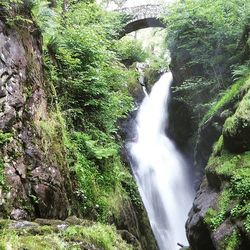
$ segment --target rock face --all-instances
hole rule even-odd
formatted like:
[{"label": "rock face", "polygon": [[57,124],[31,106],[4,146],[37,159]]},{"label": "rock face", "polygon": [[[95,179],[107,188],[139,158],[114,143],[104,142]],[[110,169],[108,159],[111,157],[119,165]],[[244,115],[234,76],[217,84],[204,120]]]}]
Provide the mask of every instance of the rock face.
[{"label": "rock face", "polygon": [[0,20],[0,124],[1,137],[6,139],[1,144],[1,161],[4,166],[5,176],[5,183],[9,188],[1,187],[0,198],[0,216],[10,215],[14,219],[26,219],[30,217],[38,216],[48,218],[64,218],[69,214],[70,204],[67,194],[70,190],[70,184],[66,170],[62,176],[63,167],[53,161],[55,152],[51,151],[50,154],[46,154],[44,144],[44,139],[39,136],[39,122],[48,120],[47,105],[43,75],[41,48],[41,39],[35,26],[30,25],[25,29],[9,28]]},{"label": "rock face", "polygon": [[[20,29],[8,27],[0,19],[0,147],[0,217],[8,217],[14,220],[32,220],[36,218],[57,219],[64,219],[71,214],[81,215],[77,209],[78,203],[73,192],[74,177],[70,176],[65,157],[66,153],[62,139],[60,124],[55,126],[50,116],[47,102],[48,94],[43,68],[41,45],[41,38],[34,25],[30,25],[24,29]],[[152,250],[157,248],[144,207],[140,202],[140,198],[137,189],[134,189],[137,196],[136,202],[129,198],[124,203],[116,219],[112,221],[120,231],[123,239],[136,247],[132,249],[145,249]],[[100,249],[87,244],[84,249]]]},{"label": "rock face", "polygon": [[[221,122],[221,137],[215,145],[205,170],[205,177],[196,196],[186,224],[187,235],[190,243],[191,249],[196,250],[205,249],[210,250],[217,249],[221,250],[228,249],[238,249],[245,250],[250,248],[249,200],[250,194],[249,188],[250,184],[250,145],[248,140],[250,137],[249,127],[250,123],[249,117],[250,109],[249,103],[250,89],[240,102],[236,110],[227,113],[233,114],[223,123],[224,116]],[[215,119],[216,115],[210,119]]]},{"label": "rock face", "polygon": [[146,211],[143,205],[140,201],[140,197],[138,193],[134,194],[138,196],[137,199],[138,199],[137,203],[130,200],[131,199],[125,200],[124,199],[123,206],[121,209],[119,217],[115,221],[116,226],[121,233],[123,239],[127,242],[131,244],[140,246],[144,250],[158,250],[157,245],[152,232],[147,215]]},{"label": "rock face", "polygon": [[217,196],[216,193],[203,187],[207,186],[206,185],[205,181],[201,186],[200,190],[197,192],[194,203],[193,202],[193,207],[190,213],[189,212],[189,217],[187,223],[187,236],[190,244],[194,250],[199,249],[210,250],[214,250],[215,248],[210,237],[210,233],[209,229],[205,223],[203,221],[204,216],[208,209],[212,204],[215,204]]}]

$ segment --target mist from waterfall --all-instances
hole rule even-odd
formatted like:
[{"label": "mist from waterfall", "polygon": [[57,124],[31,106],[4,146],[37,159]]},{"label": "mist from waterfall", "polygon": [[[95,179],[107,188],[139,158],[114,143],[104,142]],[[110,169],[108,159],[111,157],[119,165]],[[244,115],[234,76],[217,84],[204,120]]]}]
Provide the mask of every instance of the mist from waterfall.
[{"label": "mist from waterfall", "polygon": [[185,223],[193,198],[193,193],[187,176],[187,165],[171,140],[165,134],[165,129],[168,122],[168,113],[167,106],[170,95],[170,87],[172,80],[172,74],[169,72],[162,75],[160,79],[155,83],[150,94],[144,98],[137,115],[137,137],[134,141],[127,144],[130,153],[132,169],[142,198],[148,214],[149,220],[160,250],[174,250],[179,249],[177,242],[186,245],[187,241],[185,234]]}]

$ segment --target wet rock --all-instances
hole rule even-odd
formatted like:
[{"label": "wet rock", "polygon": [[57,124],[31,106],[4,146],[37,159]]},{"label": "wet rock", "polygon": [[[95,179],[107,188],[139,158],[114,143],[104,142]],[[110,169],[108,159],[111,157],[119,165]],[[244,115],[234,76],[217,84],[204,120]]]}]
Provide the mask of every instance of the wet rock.
[{"label": "wet rock", "polygon": [[14,220],[24,220],[28,218],[29,218],[29,217],[27,212],[21,209],[13,209],[10,215],[10,218]]},{"label": "wet rock", "polygon": [[[69,174],[65,163],[54,160],[58,158],[51,148],[49,153],[55,155],[53,158],[47,153],[43,145],[47,138],[38,137],[38,121],[42,120],[46,121],[48,117],[47,99],[43,76],[44,73],[41,53],[39,32],[34,33],[30,33],[30,30],[36,30],[36,27],[32,27],[18,30],[11,28],[0,21],[0,126],[0,130],[11,133],[11,141],[5,143],[4,147],[0,148],[0,156],[4,156],[4,160],[6,180],[6,185],[10,186],[9,193],[11,198],[7,199],[7,193],[3,189],[2,200],[5,200],[1,208],[1,216],[3,210],[5,215],[18,220],[28,218],[24,208],[22,207],[29,207],[29,216],[52,218],[50,217],[65,219],[68,215],[70,208],[70,199],[73,203],[73,199],[70,178],[67,177]],[[27,91],[29,94],[27,98]]]},{"label": "wet rock", "polygon": [[[115,220],[110,222],[112,223],[113,221],[116,225],[117,229],[121,230],[125,230],[136,237],[140,243],[142,249],[149,250],[154,250],[158,249],[157,245],[150,226],[146,211],[142,203],[133,204],[130,199],[125,199],[127,200],[123,200],[123,204],[121,206],[119,210],[120,214],[115,218],[112,219]],[[132,195],[136,195],[135,193]],[[140,199],[138,196],[138,200]]]},{"label": "wet rock", "polygon": [[11,222],[9,226],[9,228],[14,229],[26,229],[35,228],[39,226],[39,224],[33,222],[27,221],[18,221],[16,222]]},{"label": "wet rock", "polygon": [[52,229],[56,231],[60,231],[60,230],[64,231],[68,228],[69,224],[66,221],[49,219],[38,218],[34,220],[36,221],[35,222],[41,226],[50,226],[51,228]]},{"label": "wet rock", "polygon": [[9,106],[8,106],[6,107],[5,108],[4,113],[0,113],[0,130],[5,131],[10,131],[16,120],[16,113],[15,109]]},{"label": "wet rock", "polygon": [[[233,208],[239,206],[240,202],[240,197],[236,198],[230,195],[232,191],[232,177],[237,173],[237,169],[246,171],[249,166],[248,154],[238,154],[250,149],[249,136],[250,138],[249,128],[250,120],[249,116],[250,104],[250,91],[248,91],[245,96],[238,105],[234,105],[236,110],[232,116],[228,117],[233,109],[227,110],[220,115],[218,119],[226,119],[223,128],[223,132],[218,143],[216,145],[205,170],[206,175],[195,198],[193,206],[189,214],[188,222],[186,223],[187,235],[192,250],[196,250],[205,249],[210,250],[217,249],[222,250],[230,248],[230,239],[232,239],[236,245],[233,249],[249,249],[250,242],[247,236],[249,234],[244,227],[246,219],[243,215],[236,216],[232,215]],[[215,120],[217,114],[209,120]],[[224,198],[228,191],[229,198]],[[212,148],[207,148],[212,151]],[[248,177],[243,177],[247,180]],[[235,238],[230,238],[235,236]]]},{"label": "wet rock", "polygon": [[2,98],[6,96],[7,94],[5,89],[0,89],[0,98]]},{"label": "wet rock", "polygon": [[236,227],[228,220],[226,221],[220,225],[220,226],[216,231],[212,233],[212,240],[215,247],[215,249],[223,249],[223,244],[222,244],[227,237],[231,237],[230,236],[235,229]]},{"label": "wet rock", "polygon": [[66,194],[58,187],[56,188],[54,187],[48,183],[44,184],[41,183],[34,186],[34,192],[36,197],[39,197],[37,203],[37,205],[36,210],[39,216],[39,217],[50,218],[66,218],[68,214],[68,205],[66,202],[64,205],[65,198]]},{"label": "wet rock", "polygon": [[141,247],[140,243],[137,239],[136,237],[126,230],[120,230],[118,231],[122,237],[122,239],[126,241],[128,243],[132,245],[133,245],[134,249],[141,249]]},{"label": "wet rock", "polygon": [[36,218],[35,221],[37,223],[40,225],[45,226],[43,225],[53,226],[57,226],[62,224],[64,222],[61,220],[52,219]]},{"label": "wet rock", "polygon": [[80,225],[84,223],[84,220],[81,219],[75,216],[72,216],[68,217],[65,221],[67,224],[72,225]]},{"label": "wet rock", "polygon": [[204,181],[196,195],[192,208],[188,216],[188,220],[186,224],[187,237],[190,244],[191,250],[215,250],[211,237],[210,230],[207,225],[204,221],[205,214],[209,208],[215,206],[217,200],[218,194],[212,190],[206,188],[206,184]]}]

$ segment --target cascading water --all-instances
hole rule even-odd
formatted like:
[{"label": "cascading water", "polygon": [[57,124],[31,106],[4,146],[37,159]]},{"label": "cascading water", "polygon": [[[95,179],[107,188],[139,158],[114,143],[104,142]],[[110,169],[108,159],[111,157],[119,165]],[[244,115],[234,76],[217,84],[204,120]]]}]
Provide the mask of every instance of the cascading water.
[{"label": "cascading water", "polygon": [[138,185],[140,193],[147,211],[151,226],[158,244],[160,250],[174,250],[178,249],[177,242],[184,244],[188,243],[185,236],[185,221],[193,200],[193,196],[187,176],[186,171],[186,165],[180,154],[177,151],[173,143],[165,134],[165,129],[168,117],[167,109],[166,108],[169,98],[170,87],[172,80],[172,74],[169,72],[162,75],[159,81],[155,83],[149,96],[146,95],[137,114],[137,135],[136,142],[131,142],[127,144],[130,153],[132,169]]}]

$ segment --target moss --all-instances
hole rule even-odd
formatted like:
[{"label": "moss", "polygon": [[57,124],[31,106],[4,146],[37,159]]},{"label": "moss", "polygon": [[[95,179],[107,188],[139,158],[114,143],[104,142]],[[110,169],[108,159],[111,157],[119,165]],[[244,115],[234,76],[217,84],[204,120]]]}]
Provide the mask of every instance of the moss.
[{"label": "moss", "polygon": [[230,193],[227,189],[223,191],[222,191],[219,197],[216,207],[216,209],[211,208],[209,209],[208,210],[204,218],[205,223],[209,225],[209,226],[212,230],[216,230],[222,223],[225,220],[228,207],[230,199]]},{"label": "moss", "polygon": [[244,224],[245,227],[247,232],[250,233],[250,204],[248,204],[248,214],[246,220]]},{"label": "moss", "polygon": [[16,229],[8,227],[9,221],[2,220],[0,223],[1,227],[0,236],[0,249],[10,249],[17,250],[21,249],[34,250],[47,250],[54,249],[52,250],[71,249],[89,249],[88,246],[91,248],[107,250],[113,249],[114,250],[131,250],[134,248],[125,242],[117,232],[114,226],[106,225],[99,223],[88,223],[85,225],[70,226],[66,229],[59,229],[58,227],[48,226],[37,226],[30,228],[26,228]]},{"label": "moss", "polygon": [[[56,250],[60,250],[65,249],[65,242],[57,236],[51,235],[47,235],[43,236],[27,236],[19,237],[18,242],[18,249],[40,250],[52,250],[50,249]],[[53,245],[53,249],[52,247]]]},{"label": "moss", "polygon": [[249,76],[235,82],[222,96],[209,110],[204,116],[201,123],[203,124],[209,119],[224,106],[235,98],[240,93],[242,89],[246,89],[250,87],[250,76]]},{"label": "moss", "polygon": [[217,212],[215,209],[211,208],[209,208],[206,213],[204,217],[204,222],[212,229],[214,228],[212,223],[212,219],[216,216]]},{"label": "moss", "polygon": [[217,142],[217,143],[214,149],[214,152],[212,157],[210,157],[207,167],[206,166],[206,171],[215,171],[217,175],[222,175],[226,176],[230,178],[235,174],[236,174],[238,170],[244,168],[242,169],[247,170],[250,166],[250,151],[248,151],[242,154],[234,154],[230,153],[225,150],[221,156],[215,156],[217,151],[216,150],[219,146],[217,146],[221,142]]},{"label": "moss", "polygon": [[2,159],[0,159],[0,186],[3,187],[5,183],[5,179],[4,168],[4,163]]},{"label": "moss", "polygon": [[243,129],[250,126],[250,116],[249,112],[250,108],[250,90],[244,97],[242,101],[240,103],[238,108],[233,116],[228,118],[225,123],[223,129],[223,133],[228,133],[232,135],[235,135],[240,128],[244,128]]},{"label": "moss", "polygon": [[224,241],[224,248],[222,249],[229,250],[235,250],[239,249],[239,237],[236,231],[234,230],[230,236],[226,237],[226,239]]},{"label": "moss", "polygon": [[132,249],[132,247],[124,242],[121,237],[122,236],[118,235],[115,231],[115,228],[111,226],[105,226],[99,223],[96,223],[95,225],[91,227],[87,227],[73,226],[69,227],[64,234],[65,238],[68,240],[72,240],[76,241],[82,238],[85,238],[92,242],[97,246],[103,249],[108,250],[112,249],[117,250],[127,250]]},{"label": "moss", "polygon": [[0,132],[0,146],[1,146],[7,142],[11,141],[13,135],[11,134],[13,133],[9,133],[1,131]]},{"label": "moss", "polygon": [[[250,231],[250,225],[249,221],[250,215],[250,204],[249,200],[250,194],[250,151],[245,152],[241,154],[236,154],[230,153],[226,150],[225,150],[223,144],[221,147],[221,139],[220,139],[215,145],[213,154],[209,160],[206,170],[207,178],[212,178],[214,181],[214,176],[221,179],[219,180],[223,182],[223,192],[219,196],[217,205],[216,209],[209,209],[206,214],[205,219],[206,224],[208,224],[211,229],[215,230],[224,222],[226,218],[231,218],[242,221],[244,226],[246,230]],[[220,155],[218,155],[217,151],[221,151]],[[212,177],[208,173],[213,173]]]},{"label": "moss", "polygon": [[0,233],[3,229],[7,228],[10,222],[10,221],[4,219],[0,219]]},{"label": "moss", "polygon": [[49,250],[53,249],[54,250],[65,249],[65,243],[58,237],[60,236],[52,235],[44,235],[40,236],[40,235],[33,236],[29,236],[23,235],[25,236],[18,236],[18,235],[14,233],[12,234],[5,234],[7,235],[1,237],[0,240],[0,249],[8,249],[17,250],[21,249],[34,250]]},{"label": "moss", "polygon": [[[39,139],[39,142],[43,148],[44,151],[46,155],[50,155],[50,160],[58,166],[62,166],[61,167],[65,166],[66,159],[64,138],[65,128],[61,121],[61,113],[59,112],[50,112],[49,117],[45,120],[40,120],[35,123],[38,134],[41,139],[41,142]],[[50,153],[53,152],[53,154]]]},{"label": "moss", "polygon": [[215,156],[219,156],[221,153],[223,149],[223,137],[222,134],[219,138],[219,139],[215,144],[213,150],[213,155]]},{"label": "moss", "polygon": [[238,127],[236,123],[237,121],[235,116],[231,117],[229,117],[225,122],[223,127],[224,131],[226,131],[230,133],[231,134],[236,134],[237,132],[237,127]]}]

